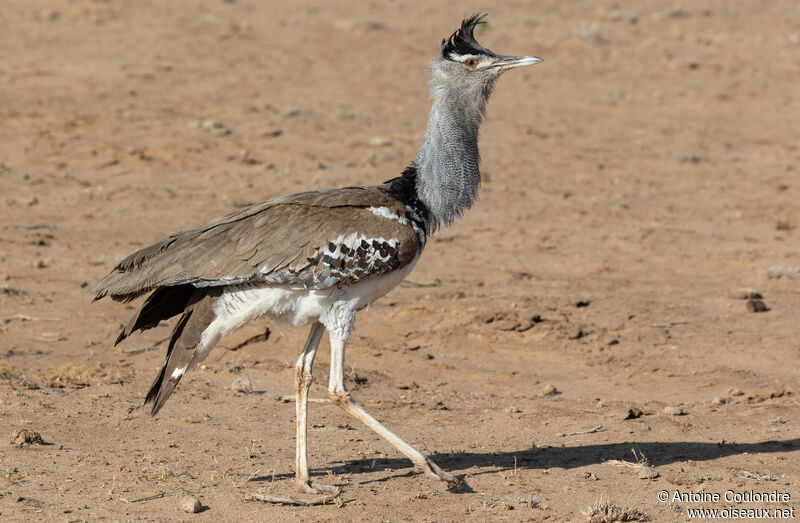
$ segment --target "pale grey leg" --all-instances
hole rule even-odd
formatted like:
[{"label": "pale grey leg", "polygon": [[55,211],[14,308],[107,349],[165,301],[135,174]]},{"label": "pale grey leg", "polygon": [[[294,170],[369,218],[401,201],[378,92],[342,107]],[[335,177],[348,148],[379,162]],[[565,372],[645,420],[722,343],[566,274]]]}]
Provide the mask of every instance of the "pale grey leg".
[{"label": "pale grey leg", "polygon": [[346,341],[330,336],[331,348],[331,368],[328,394],[332,403],[340,407],[366,425],[412,461],[415,465],[433,479],[450,482],[458,482],[456,477],[437,466],[433,461],[405,442],[369,414],[352,399],[344,384],[344,353]]},{"label": "pale grey leg", "polygon": [[328,494],[313,501],[300,500],[293,498],[289,498],[252,494],[252,498],[261,501],[275,503],[295,505],[315,505],[329,503],[342,492],[338,487],[321,485],[311,486],[308,469],[307,448],[307,417],[308,395],[312,380],[312,367],[324,329],[320,323],[314,323],[311,329],[295,368],[296,398],[296,472],[295,483],[303,492],[311,494]]},{"label": "pale grey leg", "polygon": [[304,492],[316,494],[323,493],[340,494],[339,488],[326,486],[312,487],[309,480],[307,450],[307,421],[308,395],[313,378],[312,369],[317,350],[325,328],[319,323],[313,323],[306,342],[295,367],[296,397],[296,475],[295,482]]}]

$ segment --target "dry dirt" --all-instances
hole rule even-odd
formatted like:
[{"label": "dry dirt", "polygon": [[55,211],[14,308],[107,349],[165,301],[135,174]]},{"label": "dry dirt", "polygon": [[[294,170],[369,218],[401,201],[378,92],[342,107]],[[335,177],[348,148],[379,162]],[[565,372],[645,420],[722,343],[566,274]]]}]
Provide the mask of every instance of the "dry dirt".
[{"label": "dry dirt", "polygon": [[[657,521],[685,520],[687,507],[799,508],[800,435],[798,310],[800,297],[800,8],[792,1],[605,2],[519,1],[491,5],[489,24],[477,31],[481,42],[500,53],[540,55],[545,63],[505,75],[495,91],[481,135],[484,181],[478,206],[429,245],[410,280],[361,315],[348,349],[348,372],[355,399],[465,482],[457,493],[419,474],[389,446],[328,403],[312,403],[309,437],[313,479],[343,487],[339,504],[307,508],[273,506],[245,500],[249,492],[291,495],[294,451],[293,365],[306,331],[262,321],[223,341],[203,367],[186,376],[157,419],[142,410],[143,396],[161,363],[166,324],[112,349],[112,342],[134,306],[89,300],[89,290],[121,257],[174,231],[193,226],[245,205],[305,189],[381,182],[400,173],[418,148],[429,108],[425,65],[462,17],[487,5],[439,3],[198,1],[5,0],[0,15],[0,347],[0,518],[43,521],[148,520],[246,521],[319,520],[586,520],[589,507],[605,501]],[[658,491],[723,493],[727,490],[789,493],[784,504],[660,503]],[[327,356],[323,344],[311,397],[323,399]],[[752,313],[741,289],[757,289],[769,311]],[[205,508],[195,516],[180,511],[180,499],[196,496]],[[229,388],[238,375],[250,378],[254,391],[240,394]],[[649,462],[659,476],[642,480],[637,460]],[[269,340],[244,343],[270,328]]]}]

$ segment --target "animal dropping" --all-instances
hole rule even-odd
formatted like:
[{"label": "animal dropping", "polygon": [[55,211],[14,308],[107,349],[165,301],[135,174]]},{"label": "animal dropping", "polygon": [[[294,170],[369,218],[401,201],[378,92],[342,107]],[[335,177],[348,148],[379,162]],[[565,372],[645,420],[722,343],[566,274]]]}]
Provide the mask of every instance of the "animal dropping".
[{"label": "animal dropping", "polygon": [[[500,56],[479,44],[473,34],[486,15],[466,18],[457,30],[443,40],[430,66],[432,104],[424,140],[415,158],[400,175],[379,185],[301,192],[250,206],[196,228],[178,232],[123,259],[93,290],[96,301],[106,296],[125,303],[144,296],[144,303],[118,335],[115,345],[137,331],[153,328],[163,321],[177,316],[162,367],[145,398],[153,416],[161,410],[183,376],[205,359],[220,339],[252,320],[268,317],[311,328],[295,367],[296,405],[296,485],[307,494],[323,494],[315,501],[296,502],[303,505],[326,503],[340,494],[340,488],[310,483],[306,445],[308,396],[316,352],[325,330],[330,337],[331,353],[329,399],[382,437],[429,477],[457,485],[458,480],[376,420],[354,401],[344,384],[345,346],[354,328],[356,313],[397,286],[414,268],[430,236],[457,220],[475,202],[480,181],[478,137],[487,102],[501,75],[508,70],[541,62],[536,56]],[[232,132],[223,124],[209,120],[200,122],[199,127],[223,136]],[[253,495],[254,499],[282,503],[288,499]],[[440,401],[434,408],[446,408]]]}]

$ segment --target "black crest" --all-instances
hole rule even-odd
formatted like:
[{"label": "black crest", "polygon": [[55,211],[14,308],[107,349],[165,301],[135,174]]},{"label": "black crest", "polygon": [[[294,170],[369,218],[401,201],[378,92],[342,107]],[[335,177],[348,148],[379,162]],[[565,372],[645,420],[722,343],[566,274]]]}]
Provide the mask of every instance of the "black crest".
[{"label": "black crest", "polygon": [[496,56],[493,52],[480,45],[474,38],[474,30],[477,25],[485,22],[486,14],[480,15],[476,13],[468,18],[463,20],[459,29],[454,32],[449,38],[442,41],[441,53],[443,58],[448,59],[451,54],[464,55],[478,55],[482,54],[490,56]]}]

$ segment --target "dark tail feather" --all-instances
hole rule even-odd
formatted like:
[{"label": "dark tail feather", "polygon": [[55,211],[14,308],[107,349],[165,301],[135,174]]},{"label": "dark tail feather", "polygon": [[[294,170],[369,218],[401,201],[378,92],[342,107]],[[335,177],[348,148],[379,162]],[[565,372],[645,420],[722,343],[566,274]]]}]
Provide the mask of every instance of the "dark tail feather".
[{"label": "dark tail feather", "polygon": [[[184,350],[179,354],[175,352],[175,347],[187,323],[191,317],[193,311],[190,310],[181,316],[173,331],[167,351],[167,355],[163,366],[152,385],[145,399],[145,405],[152,403],[151,415],[155,416],[169,397],[180,380],[182,374],[166,376],[168,369],[179,369],[188,364],[191,357],[191,352]],[[180,364],[177,360],[181,360]]]},{"label": "dark tail feather", "polygon": [[161,321],[169,319],[183,312],[196,292],[196,288],[191,285],[178,285],[180,286],[158,288],[150,295],[139,310],[122,330],[114,344],[117,345],[135,331],[153,328]]},{"label": "dark tail feather", "polygon": [[[216,317],[212,305],[215,300],[222,292],[219,288],[202,289],[196,289],[188,300],[188,307],[175,326],[168,347],[164,365],[152,385],[146,397],[145,404],[152,404],[151,414],[156,415],[173,391],[183,375],[189,368],[190,364],[197,363],[194,358],[203,333]],[[204,347],[209,350],[213,347]]]}]

